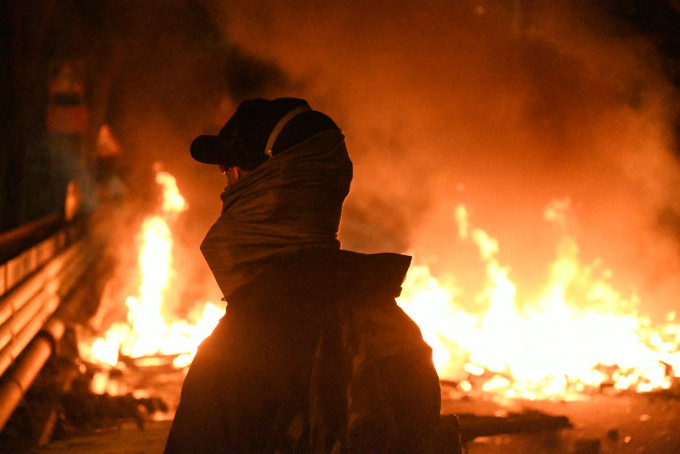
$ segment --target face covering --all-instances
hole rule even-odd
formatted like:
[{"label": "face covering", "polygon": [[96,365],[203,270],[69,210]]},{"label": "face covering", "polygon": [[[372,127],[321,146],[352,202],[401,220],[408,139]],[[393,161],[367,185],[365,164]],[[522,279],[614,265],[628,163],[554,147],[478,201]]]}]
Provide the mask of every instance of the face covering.
[{"label": "face covering", "polygon": [[352,163],[348,155],[343,134],[335,129],[322,132],[269,159],[246,177],[227,187],[221,197],[223,204],[222,212],[215,224],[211,227],[201,245],[201,250],[224,295],[228,295],[257,275],[259,267],[265,264],[269,258],[309,249],[322,248],[339,249],[340,244],[337,237],[343,202],[349,191],[352,175]]}]

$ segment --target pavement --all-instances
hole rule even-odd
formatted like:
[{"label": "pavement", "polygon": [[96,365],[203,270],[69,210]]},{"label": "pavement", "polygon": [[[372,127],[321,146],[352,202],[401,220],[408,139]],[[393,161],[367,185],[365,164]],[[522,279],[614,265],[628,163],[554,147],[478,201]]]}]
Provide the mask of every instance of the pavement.
[{"label": "pavement", "polygon": [[33,450],[32,453],[49,454],[161,454],[164,448],[171,421],[148,421],[141,431],[133,421],[123,423],[117,428],[52,442],[48,445]]},{"label": "pavement", "polygon": [[[557,416],[567,416],[573,425],[571,429],[479,437],[466,445],[466,454],[535,453],[558,454],[624,454],[628,453],[679,454],[680,448],[680,397],[674,395],[620,394],[615,395],[595,394],[575,402],[553,401],[517,401],[500,403],[487,399],[452,396],[444,392],[442,410],[447,413],[503,416],[511,412],[540,412]],[[42,454],[93,454],[162,454],[171,421],[148,421],[141,431],[133,421],[122,422],[117,428],[56,441],[31,452]]]}]

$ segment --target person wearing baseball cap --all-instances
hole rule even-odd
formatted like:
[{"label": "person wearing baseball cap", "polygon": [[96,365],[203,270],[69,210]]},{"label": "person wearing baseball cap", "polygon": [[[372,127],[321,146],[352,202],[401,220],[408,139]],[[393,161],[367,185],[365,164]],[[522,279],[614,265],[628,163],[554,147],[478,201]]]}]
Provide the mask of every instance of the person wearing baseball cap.
[{"label": "person wearing baseball cap", "polygon": [[439,418],[440,396],[438,377],[432,363],[431,352],[414,322],[394,302],[412,258],[394,253],[362,254],[341,249],[338,234],[343,204],[350,190],[352,167],[342,132],[330,117],[311,108],[308,102],[299,98],[255,99],[243,101],[217,135],[200,135],[190,145],[190,155],[199,162],[217,166],[226,176],[221,213],[201,244],[201,250],[228,304],[226,313],[211,335],[202,343],[185,379],[179,404],[166,445],[165,453],[265,453],[361,452],[421,453]]}]

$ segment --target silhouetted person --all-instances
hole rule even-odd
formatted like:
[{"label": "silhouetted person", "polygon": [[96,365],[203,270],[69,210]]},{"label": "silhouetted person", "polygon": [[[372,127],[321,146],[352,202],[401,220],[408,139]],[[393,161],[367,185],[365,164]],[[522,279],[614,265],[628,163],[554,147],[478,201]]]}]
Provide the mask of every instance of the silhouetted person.
[{"label": "silhouetted person", "polygon": [[217,136],[201,136],[192,141],[191,154],[197,161],[218,166],[227,178],[221,214],[200,247],[228,303],[227,312],[210,337],[203,342],[188,373],[166,447],[166,453],[331,453],[412,453],[425,452],[425,441],[439,417],[440,395],[438,378],[432,364],[431,349],[423,341],[419,328],[396,304],[411,257],[389,253],[367,255],[341,250],[337,235],[343,202],[349,191],[353,171],[342,133],[330,117],[311,109],[303,99],[283,98],[273,100],[255,99],[242,102]]}]

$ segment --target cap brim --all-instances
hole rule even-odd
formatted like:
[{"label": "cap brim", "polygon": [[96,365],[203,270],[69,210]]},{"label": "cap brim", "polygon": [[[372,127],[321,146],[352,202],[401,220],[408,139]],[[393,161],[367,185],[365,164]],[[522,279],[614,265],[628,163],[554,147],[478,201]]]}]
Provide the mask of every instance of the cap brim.
[{"label": "cap brim", "polygon": [[190,149],[190,153],[193,159],[200,162],[208,164],[220,164],[220,142],[218,136],[202,135],[195,138],[191,144]]}]

